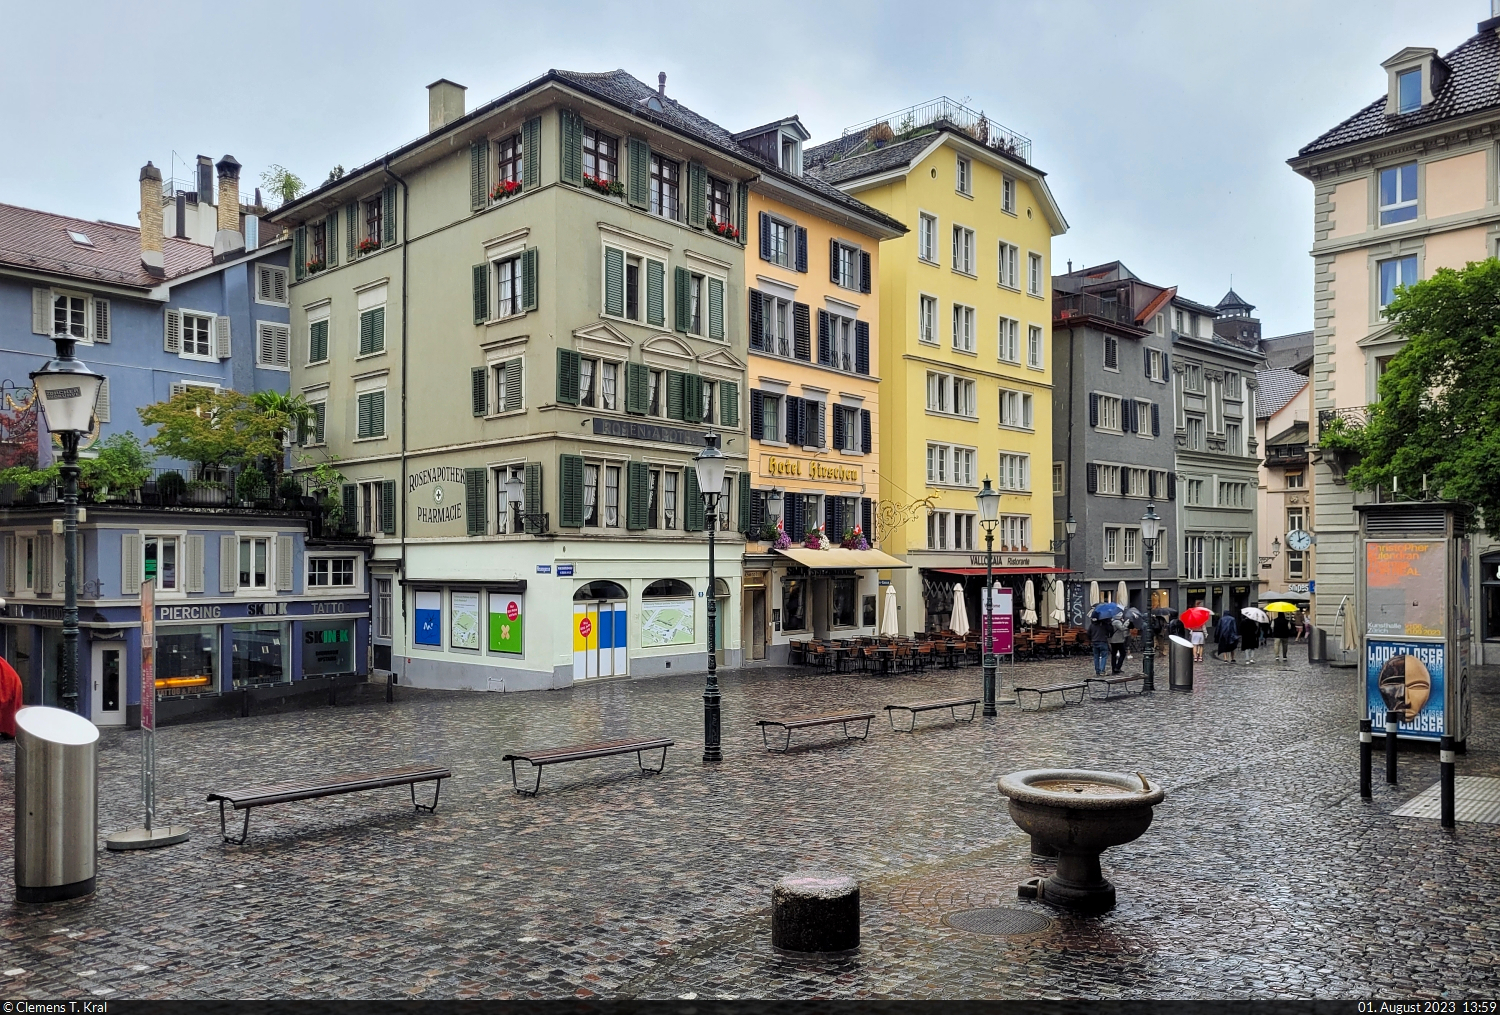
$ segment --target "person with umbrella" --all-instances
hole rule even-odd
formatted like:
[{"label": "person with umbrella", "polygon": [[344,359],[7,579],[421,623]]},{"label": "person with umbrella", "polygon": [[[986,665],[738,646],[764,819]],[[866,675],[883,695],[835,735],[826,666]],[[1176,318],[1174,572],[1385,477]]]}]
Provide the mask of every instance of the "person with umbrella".
[{"label": "person with umbrella", "polygon": [[1181,620],[1184,626],[1191,632],[1190,639],[1193,649],[1194,662],[1204,662],[1205,629],[1212,616],[1211,612],[1202,606],[1200,601],[1183,613]]},{"label": "person with umbrella", "polygon": [[1111,629],[1109,639],[1112,674],[1119,675],[1122,671],[1127,656],[1130,625],[1129,619],[1124,612],[1117,610],[1110,620]]},{"label": "person with umbrella", "polygon": [[1260,626],[1262,618],[1269,619],[1267,614],[1255,607],[1245,607],[1240,611],[1239,628],[1241,644],[1246,656],[1245,661],[1247,665],[1253,664],[1255,651],[1259,646],[1261,638],[1261,631]]},{"label": "person with umbrella", "polygon": [[1291,614],[1296,613],[1296,607],[1289,603],[1280,602],[1270,604],[1266,609],[1273,617],[1271,625],[1271,635],[1275,642],[1275,660],[1279,663],[1286,663],[1288,654],[1288,641],[1296,635],[1295,627],[1290,618]]},{"label": "person with umbrella", "polygon": [[1090,625],[1089,630],[1096,676],[1104,676],[1110,659],[1110,641],[1113,630],[1112,619],[1120,611],[1117,605],[1110,603],[1100,603],[1089,613]]},{"label": "person with umbrella", "polygon": [[1234,656],[1240,640],[1239,629],[1233,614],[1226,610],[1220,618],[1217,628],[1217,647],[1216,658],[1220,661],[1236,662]]}]

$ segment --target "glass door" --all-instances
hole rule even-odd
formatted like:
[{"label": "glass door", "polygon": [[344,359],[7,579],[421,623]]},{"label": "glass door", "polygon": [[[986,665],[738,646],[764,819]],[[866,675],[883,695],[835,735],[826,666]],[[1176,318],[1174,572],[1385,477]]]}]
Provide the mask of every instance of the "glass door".
[{"label": "glass door", "polygon": [[91,675],[92,720],[96,726],[120,726],[125,724],[124,642],[103,642],[93,644]]}]

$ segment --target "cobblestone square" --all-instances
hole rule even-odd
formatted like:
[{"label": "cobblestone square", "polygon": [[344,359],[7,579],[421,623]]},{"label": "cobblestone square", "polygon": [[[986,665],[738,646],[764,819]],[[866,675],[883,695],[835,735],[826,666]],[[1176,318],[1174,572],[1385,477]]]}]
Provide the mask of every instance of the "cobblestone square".
[{"label": "cobblestone square", "polygon": [[[1196,691],[1122,698],[959,725],[928,712],[914,734],[892,733],[881,714],[867,741],[843,742],[834,729],[799,732],[787,756],[764,751],[756,718],[980,693],[978,668],[881,677],[772,668],[724,671],[724,763],[701,765],[701,674],[577,685],[569,690],[507,694],[400,691],[393,706],[376,694],[336,708],[171,727],[158,734],[160,818],[190,825],[190,842],[150,853],[101,853],[94,897],[40,908],[7,901],[0,913],[0,983],[10,998],[584,998],[736,998],[1307,997],[1494,998],[1500,945],[1500,825],[1467,822],[1447,833],[1434,821],[1390,813],[1437,781],[1436,754],[1402,752],[1399,787],[1376,784],[1373,803],[1358,798],[1354,670],[1217,664],[1201,664]],[[1169,793],[1146,836],[1103,857],[1121,903],[1103,918],[1072,917],[1016,897],[1015,883],[1038,872],[995,787],[1003,772],[1058,764],[1146,773]],[[222,845],[209,790],[411,762],[437,761],[453,768],[436,815],[412,814],[405,787],[256,810],[246,846]],[[857,956],[824,962],[781,957],[770,948],[769,891],[779,876],[808,866],[852,873],[862,882],[863,943]],[[516,797],[502,756],[513,748],[582,742],[632,734],[674,736],[663,775],[640,777],[632,756],[548,768],[537,799]],[[138,734],[107,731],[101,750],[101,833],[139,825]],[[1500,776],[1494,735],[1500,679],[1486,672],[1477,681],[1472,738],[1459,775]],[[1023,937],[986,936],[948,926],[945,916],[979,906],[1007,906],[1045,914],[1051,927]],[[0,864],[11,870],[14,757],[8,744],[1,759]],[[1027,682],[1085,676],[1088,659],[1021,664]]]}]

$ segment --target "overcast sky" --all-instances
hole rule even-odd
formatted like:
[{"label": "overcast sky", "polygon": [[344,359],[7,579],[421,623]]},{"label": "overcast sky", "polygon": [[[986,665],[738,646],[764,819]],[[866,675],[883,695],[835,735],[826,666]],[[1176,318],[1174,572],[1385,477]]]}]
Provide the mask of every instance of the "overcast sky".
[{"label": "overcast sky", "polygon": [[553,67],[578,70],[626,69],[648,82],[665,69],[669,95],[733,130],[797,112],[819,142],[845,127],[944,94],[984,110],[990,119],[1032,138],[1034,165],[1045,171],[1071,229],[1053,244],[1055,267],[1121,259],[1140,276],[1215,304],[1230,284],[1258,308],[1267,336],[1311,328],[1311,186],[1284,165],[1300,146],[1384,93],[1383,60],[1407,45],[1452,49],[1489,13],[1489,0],[1258,2],[903,2],[700,4],[497,3],[436,5],[365,0],[346,4],[17,3],[5,14],[10,45],[0,67],[0,201],[93,219],[137,223],[139,167],[150,158],[170,176],[173,157],[236,155],[251,186],[270,163],[281,163],[314,185],[337,163],[351,168],[422,134],[426,125],[426,83],[444,76],[467,86],[470,109]]}]

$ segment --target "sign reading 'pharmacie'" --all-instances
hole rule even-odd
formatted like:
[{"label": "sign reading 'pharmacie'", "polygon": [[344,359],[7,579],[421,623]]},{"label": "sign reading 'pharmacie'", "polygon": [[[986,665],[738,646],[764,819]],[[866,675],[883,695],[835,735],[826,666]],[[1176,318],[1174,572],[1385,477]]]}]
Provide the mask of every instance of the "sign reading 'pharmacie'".
[{"label": "sign reading 'pharmacie'", "polygon": [[[423,487],[432,486],[431,505],[419,502],[414,505],[418,522],[425,524],[443,524],[462,520],[464,516],[464,506],[462,488],[465,481],[465,469],[457,467],[433,467],[411,473],[408,477],[408,493],[414,494]],[[456,492],[448,492],[443,484],[457,484],[461,489]]]},{"label": "sign reading 'pharmacie'", "polygon": [[760,465],[760,474],[767,477],[815,480],[850,485],[859,485],[863,482],[861,466],[847,464],[837,461],[822,461],[810,458],[797,458],[773,455],[762,455]]}]

